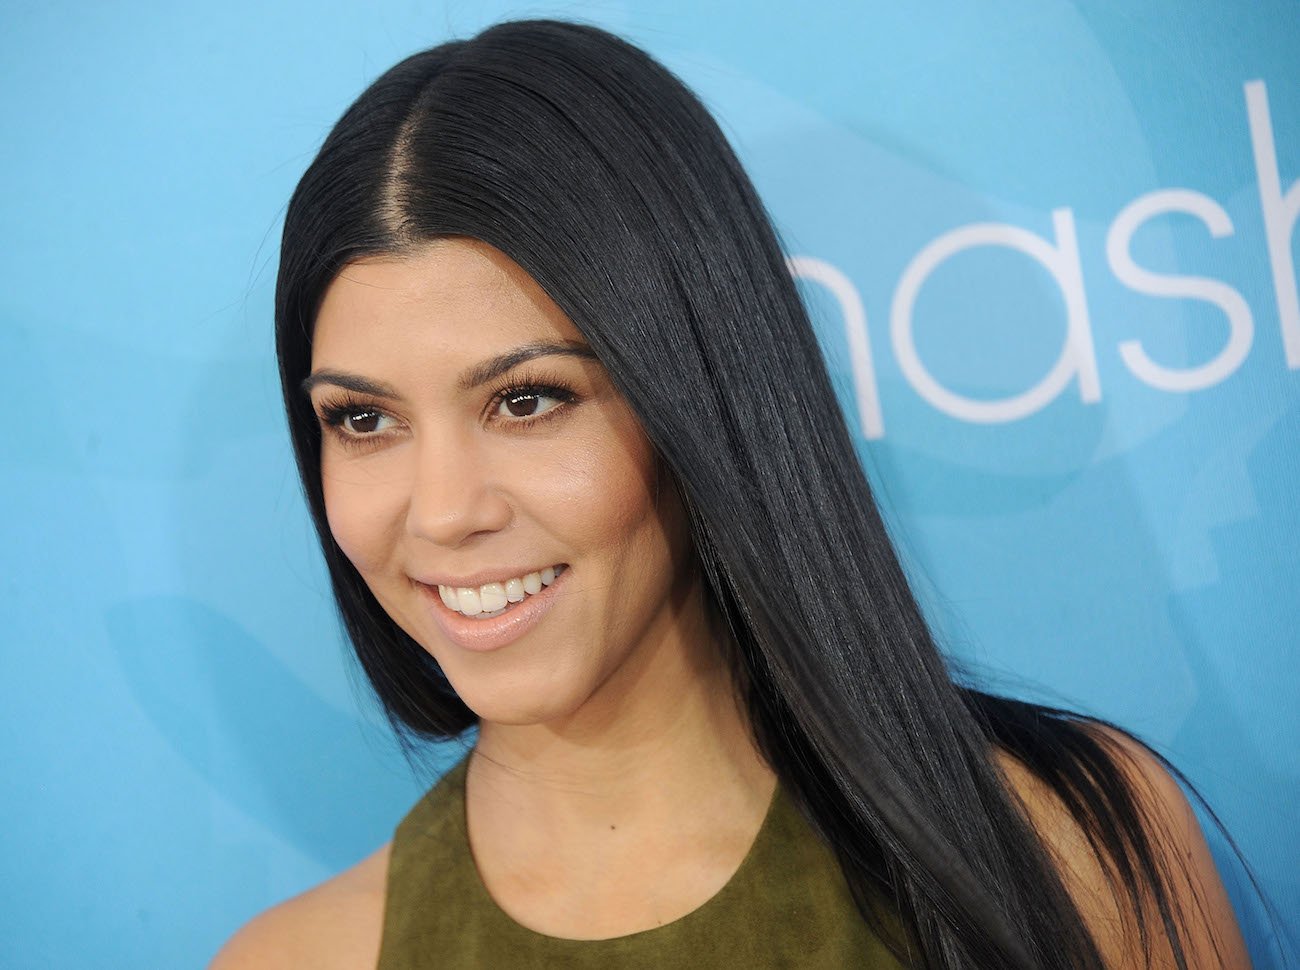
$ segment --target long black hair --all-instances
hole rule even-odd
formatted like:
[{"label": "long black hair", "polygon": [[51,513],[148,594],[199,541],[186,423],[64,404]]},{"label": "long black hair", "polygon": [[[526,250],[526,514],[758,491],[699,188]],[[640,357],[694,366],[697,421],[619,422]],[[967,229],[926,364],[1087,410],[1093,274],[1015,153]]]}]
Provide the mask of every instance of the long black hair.
[{"label": "long black hair", "polygon": [[[321,490],[319,425],[299,385],[309,371],[313,323],[326,288],[349,261],[377,254],[403,254],[435,238],[472,236],[503,251],[536,280],[581,331],[634,411],[683,496],[709,602],[728,632],[734,677],[762,753],[839,862],[862,915],[907,965],[937,968],[1101,968],[1102,958],[1062,880],[990,754],[995,745],[1014,756],[1055,791],[1098,848],[1105,848],[1132,903],[1149,887],[1178,965],[1184,968],[1182,922],[1140,809],[1092,719],[963,687],[939,651],[901,569],[854,448],[808,317],[765,209],[714,119],[677,78],[637,47],[593,26],[557,21],[511,21],[409,57],[380,76],[341,117],[304,175],[287,210],[276,296],[277,352],[294,449],[341,613],[358,657],[400,738],[456,738],[477,721],[432,658],[383,612],[329,532]],[[906,932],[891,936],[881,900]]]}]

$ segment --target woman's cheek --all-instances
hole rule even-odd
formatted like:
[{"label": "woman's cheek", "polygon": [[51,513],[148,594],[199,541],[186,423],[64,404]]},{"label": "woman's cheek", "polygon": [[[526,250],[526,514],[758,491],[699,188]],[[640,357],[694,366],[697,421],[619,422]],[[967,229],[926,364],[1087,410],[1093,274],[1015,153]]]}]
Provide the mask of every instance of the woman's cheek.
[{"label": "woman's cheek", "polygon": [[322,485],[327,521],[335,541],[363,578],[383,571],[391,563],[401,529],[405,503],[394,483],[377,480],[372,476],[355,474],[356,469],[332,467],[327,461],[322,468]]},{"label": "woman's cheek", "polygon": [[560,535],[581,550],[616,550],[630,540],[652,508],[652,452],[639,431],[619,433],[605,421],[566,441],[563,448],[556,448],[532,469],[525,489],[515,488],[552,534]]},{"label": "woman's cheek", "polygon": [[636,425],[630,422],[573,461],[570,479],[580,484],[565,496],[571,510],[569,535],[577,545],[610,558],[619,585],[648,583],[647,592],[661,585],[661,573],[670,567],[674,552],[656,498],[656,462],[652,447]]}]

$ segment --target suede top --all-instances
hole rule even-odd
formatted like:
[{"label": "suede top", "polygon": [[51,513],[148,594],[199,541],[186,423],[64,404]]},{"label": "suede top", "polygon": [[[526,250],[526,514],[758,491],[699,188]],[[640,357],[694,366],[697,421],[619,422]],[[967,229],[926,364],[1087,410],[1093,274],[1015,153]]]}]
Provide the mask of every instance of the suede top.
[{"label": "suede top", "polygon": [[760,970],[767,968],[902,970],[900,965],[859,915],[834,854],[816,835],[779,783],[758,833],[737,871],[719,891],[692,912],[663,925],[621,937],[598,940],[571,940],[544,935],[518,924],[494,902],[482,882],[470,851],[465,814],[466,757],[417,802],[396,828],[390,859],[379,970],[528,970],[557,967],[593,970],[615,968],[652,968],[664,970],[733,967]]}]

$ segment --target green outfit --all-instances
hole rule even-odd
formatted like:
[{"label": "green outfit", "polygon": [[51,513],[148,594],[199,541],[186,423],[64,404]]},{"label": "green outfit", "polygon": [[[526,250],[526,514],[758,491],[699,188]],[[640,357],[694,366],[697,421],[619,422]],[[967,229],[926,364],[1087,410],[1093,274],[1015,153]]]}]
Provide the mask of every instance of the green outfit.
[{"label": "green outfit", "polygon": [[462,760],[423,797],[397,826],[390,859],[379,970],[527,970],[556,967],[598,970],[613,968],[653,968],[661,970],[738,967],[753,970],[768,968],[897,970],[900,966],[859,916],[833,853],[818,839],[779,784],[756,839],[736,872],[721,890],[691,913],[664,925],[622,937],[600,940],[570,940],[547,936],[521,926],[497,906],[483,886],[469,849],[463,797],[468,759]]}]

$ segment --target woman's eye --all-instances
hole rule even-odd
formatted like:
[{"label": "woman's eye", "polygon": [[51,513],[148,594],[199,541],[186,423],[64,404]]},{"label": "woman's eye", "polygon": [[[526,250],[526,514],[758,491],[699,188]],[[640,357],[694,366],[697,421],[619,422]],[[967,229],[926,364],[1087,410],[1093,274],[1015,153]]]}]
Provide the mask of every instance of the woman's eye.
[{"label": "woman's eye", "polygon": [[344,413],[339,422],[346,432],[353,435],[362,436],[370,435],[387,429],[394,419],[374,409],[363,408],[349,411]]},{"label": "woman's eye", "polygon": [[543,393],[543,389],[538,388],[509,393],[503,397],[496,413],[501,417],[528,418],[537,417],[551,410],[564,401],[559,395]]}]

